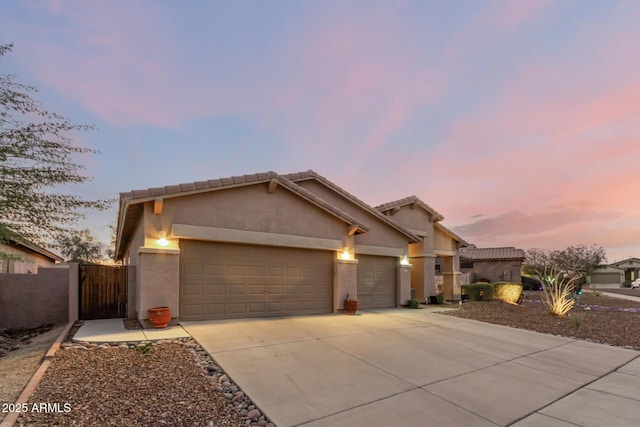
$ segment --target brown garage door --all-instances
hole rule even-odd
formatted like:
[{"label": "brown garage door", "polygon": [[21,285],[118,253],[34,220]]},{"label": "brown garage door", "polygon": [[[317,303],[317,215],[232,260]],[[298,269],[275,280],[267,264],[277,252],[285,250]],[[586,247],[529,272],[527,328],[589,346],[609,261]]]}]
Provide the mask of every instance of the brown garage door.
[{"label": "brown garage door", "polygon": [[198,320],[327,313],[332,312],[332,291],[333,259],[332,252],[287,248],[193,241],[180,242],[180,320]]},{"label": "brown garage door", "polygon": [[365,309],[370,308],[387,308],[396,306],[397,258],[393,257],[376,256],[368,255],[357,255],[358,263],[358,273],[357,277],[359,308]]}]

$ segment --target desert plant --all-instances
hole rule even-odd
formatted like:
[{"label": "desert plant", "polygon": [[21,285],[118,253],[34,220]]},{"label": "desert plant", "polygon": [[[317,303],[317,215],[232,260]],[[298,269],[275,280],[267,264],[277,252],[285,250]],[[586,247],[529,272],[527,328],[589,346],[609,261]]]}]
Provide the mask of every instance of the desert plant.
[{"label": "desert plant", "polygon": [[469,301],[490,301],[493,297],[493,286],[488,283],[475,283],[467,286],[467,293]]},{"label": "desert plant", "polygon": [[493,286],[493,298],[512,304],[517,304],[522,294],[523,286],[519,284],[510,282],[496,282],[492,284]]},{"label": "desert plant", "polygon": [[420,306],[420,301],[416,299],[412,299],[408,301],[408,307],[412,309],[418,309]]},{"label": "desert plant", "polygon": [[444,298],[444,294],[441,292],[437,294],[437,303],[440,304],[444,304],[445,299]]},{"label": "desert plant", "polygon": [[576,317],[578,316],[574,317],[573,316],[572,320],[574,328],[577,330],[580,328],[582,321],[581,317]]},{"label": "desert plant", "polygon": [[569,312],[574,306],[576,302],[573,295],[575,289],[574,284],[576,277],[572,277],[554,270],[546,275],[547,279],[542,281],[543,285],[543,296],[542,300],[549,309],[552,314],[562,316]]}]

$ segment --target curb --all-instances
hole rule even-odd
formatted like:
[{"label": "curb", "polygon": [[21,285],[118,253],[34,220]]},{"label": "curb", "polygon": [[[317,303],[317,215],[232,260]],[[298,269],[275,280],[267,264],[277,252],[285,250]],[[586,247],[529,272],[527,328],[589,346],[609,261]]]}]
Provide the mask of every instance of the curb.
[{"label": "curb", "polygon": [[[35,391],[49,366],[55,354],[59,349],[61,344],[72,327],[75,322],[69,322],[44,356],[43,361],[23,390],[15,403],[17,405],[26,404]],[[12,427],[17,420],[21,412],[10,412],[0,424],[0,427]]]}]

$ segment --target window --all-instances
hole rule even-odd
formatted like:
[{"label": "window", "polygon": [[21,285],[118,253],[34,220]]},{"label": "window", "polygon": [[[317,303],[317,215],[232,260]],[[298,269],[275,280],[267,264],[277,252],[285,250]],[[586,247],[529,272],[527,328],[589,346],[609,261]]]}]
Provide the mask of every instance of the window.
[{"label": "window", "polygon": [[460,265],[461,270],[462,268],[469,269],[473,269],[474,267],[474,263],[472,262],[461,262]]}]

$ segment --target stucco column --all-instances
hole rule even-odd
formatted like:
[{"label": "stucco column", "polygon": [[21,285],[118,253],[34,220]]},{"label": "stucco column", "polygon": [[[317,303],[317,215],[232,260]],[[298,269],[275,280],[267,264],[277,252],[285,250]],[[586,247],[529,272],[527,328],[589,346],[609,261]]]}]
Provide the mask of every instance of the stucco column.
[{"label": "stucco column", "polygon": [[444,269],[443,274],[444,296],[446,300],[450,300],[457,301],[461,299],[460,286],[458,276],[461,274],[459,270],[459,255],[444,257]]},{"label": "stucco column", "polygon": [[412,280],[411,276],[412,270],[412,264],[405,264],[399,263],[397,270],[397,300],[396,305],[399,306],[405,305],[411,298],[411,290]]},{"label": "stucco column", "polygon": [[335,262],[334,291],[334,314],[339,309],[344,309],[344,301],[347,294],[349,294],[350,299],[357,299],[357,270],[358,260],[354,259],[336,259]]},{"label": "stucco column", "polygon": [[69,316],[68,318],[69,322],[76,322],[79,318],[79,263],[69,263]]},{"label": "stucco column", "polygon": [[436,296],[435,269],[435,255],[425,254],[426,255],[411,256],[409,257],[412,267],[410,270],[411,282],[411,288],[415,289],[416,295],[416,299],[422,302],[425,302],[429,296]]},{"label": "stucco column", "polygon": [[140,283],[136,284],[137,291],[136,308],[139,321],[148,319],[148,309],[154,307],[169,306],[172,318],[179,317],[179,249],[163,249],[142,247],[139,249],[140,261],[137,273],[137,277]]}]

